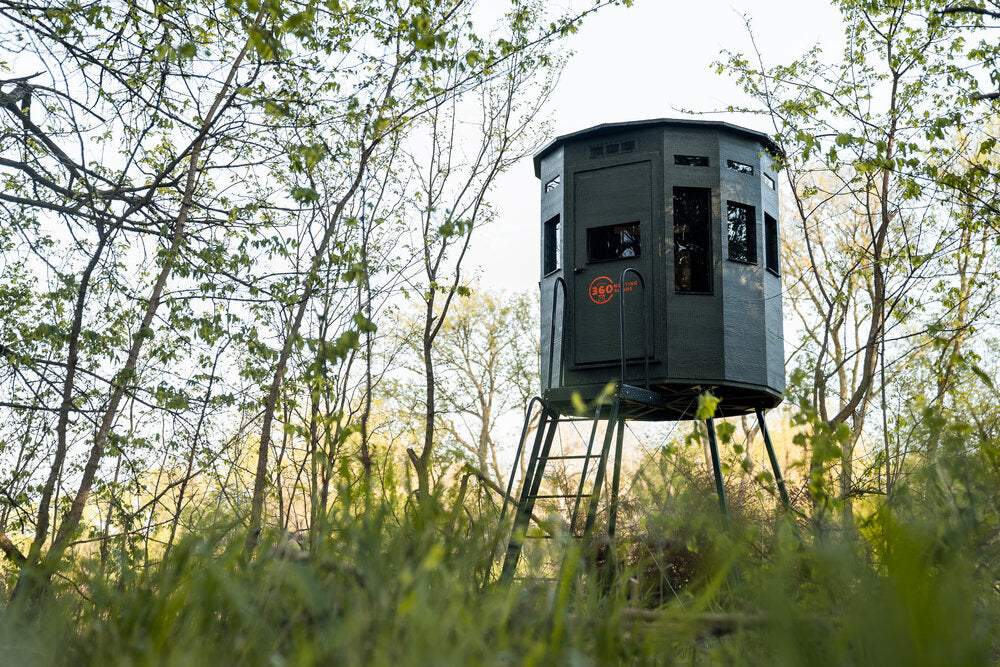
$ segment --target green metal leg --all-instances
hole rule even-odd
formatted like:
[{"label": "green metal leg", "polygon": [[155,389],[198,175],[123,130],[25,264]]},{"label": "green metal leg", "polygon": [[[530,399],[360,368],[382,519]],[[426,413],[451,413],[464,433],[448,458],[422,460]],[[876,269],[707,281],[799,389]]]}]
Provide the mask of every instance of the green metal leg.
[{"label": "green metal leg", "polygon": [[765,420],[763,410],[759,408],[756,411],[758,421],[772,469],[775,481],[778,488],[780,499],[786,510],[790,508],[790,499],[780,469]]},{"label": "green metal leg", "polygon": [[[613,539],[615,533],[619,495],[620,477],[622,462],[622,455],[624,434],[625,420],[619,419],[617,425],[617,434],[613,475],[611,493],[611,501],[609,512],[608,535]],[[611,424],[607,425],[610,429]]]},{"label": "green metal leg", "polygon": [[716,432],[713,418],[708,418],[706,422],[715,483],[721,511],[727,522],[729,517],[720,461],[717,440]]}]

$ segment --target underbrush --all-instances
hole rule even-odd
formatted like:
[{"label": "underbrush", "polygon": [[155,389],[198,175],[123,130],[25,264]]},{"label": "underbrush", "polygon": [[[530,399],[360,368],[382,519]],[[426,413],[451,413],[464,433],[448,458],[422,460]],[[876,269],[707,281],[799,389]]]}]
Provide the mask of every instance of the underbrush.
[{"label": "underbrush", "polygon": [[[15,665],[448,665],[761,664],[784,665],[982,665],[997,661],[1000,612],[995,553],[997,522],[989,504],[981,503],[971,517],[969,505],[927,504],[934,494],[922,493],[924,503],[874,507],[853,537],[822,535],[779,514],[750,522],[737,515],[727,530],[710,497],[686,505],[679,519],[649,514],[642,523],[648,538],[623,535],[616,549],[618,572],[608,579],[607,546],[601,558],[571,545],[554,582],[496,582],[500,549],[493,516],[475,518],[458,502],[400,503],[365,500],[333,513],[315,544],[302,546],[276,534],[262,542],[253,561],[244,561],[242,534],[205,532],[185,538],[157,567],[112,578],[85,561],[70,588],[56,579],[52,596],[31,606],[9,603],[0,621],[0,663]],[[668,572],[666,584],[650,571]]]}]

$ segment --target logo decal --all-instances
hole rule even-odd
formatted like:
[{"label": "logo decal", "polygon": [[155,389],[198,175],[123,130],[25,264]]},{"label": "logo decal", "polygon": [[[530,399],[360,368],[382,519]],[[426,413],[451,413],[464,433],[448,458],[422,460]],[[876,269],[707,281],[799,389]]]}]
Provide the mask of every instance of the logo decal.
[{"label": "logo decal", "polygon": [[588,291],[589,298],[596,304],[600,305],[609,302],[614,296],[616,284],[609,277],[605,276],[599,276],[592,281],[589,286]]},{"label": "logo decal", "polygon": [[[613,281],[609,276],[599,276],[592,281],[588,288],[588,296],[594,304],[602,305],[610,302],[615,294],[621,291],[621,284]],[[639,284],[638,280],[630,280],[625,283],[625,291],[630,292],[637,288]]]}]

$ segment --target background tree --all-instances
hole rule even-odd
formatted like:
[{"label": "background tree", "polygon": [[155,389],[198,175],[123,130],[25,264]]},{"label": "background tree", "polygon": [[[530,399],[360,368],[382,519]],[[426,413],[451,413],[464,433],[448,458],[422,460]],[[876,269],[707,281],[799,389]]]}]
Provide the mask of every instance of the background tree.
[{"label": "background tree", "polygon": [[[438,408],[434,344],[444,325],[455,297],[470,294],[463,278],[463,262],[475,228],[491,221],[492,215],[487,198],[496,177],[540,144],[538,116],[553,86],[560,65],[547,50],[532,47],[525,35],[515,35],[510,44],[519,51],[498,66],[488,84],[471,96],[443,99],[423,117],[422,135],[410,151],[412,207],[403,213],[419,221],[419,235],[414,236],[411,248],[421,257],[422,276],[412,286],[423,302],[423,329],[421,337],[421,356],[425,386],[424,437],[421,449],[408,452],[418,477],[418,495],[425,499],[429,493],[429,470],[434,447]],[[467,104],[482,110],[476,127],[463,127]],[[535,13],[531,21],[541,17]]]},{"label": "background tree", "polygon": [[[846,25],[846,49],[839,63],[824,62],[818,47],[795,63],[767,69],[735,54],[726,62],[747,92],[772,119],[778,144],[783,148],[791,201],[785,221],[785,280],[804,334],[795,363],[803,370],[796,376],[805,415],[813,414],[831,435],[812,451],[813,496],[820,499],[826,462],[837,459],[843,529],[853,530],[853,498],[887,479],[880,492],[891,492],[887,445],[880,463],[887,475],[873,474],[860,485],[855,478],[856,447],[865,436],[868,417],[876,405],[886,418],[885,392],[894,372],[921,350],[926,332],[941,332],[937,345],[954,350],[967,342],[965,327],[942,326],[942,317],[954,324],[955,308],[939,298],[956,286],[954,267],[976,252],[967,217],[950,204],[957,183],[970,184],[968,165],[993,145],[988,133],[960,133],[977,113],[990,117],[990,111],[969,105],[968,95],[954,87],[963,43],[961,27],[945,21],[926,3],[898,3],[888,6],[846,1],[839,3]],[[994,296],[978,278],[996,269],[977,264],[976,279],[958,285],[964,307],[986,308]]]}]

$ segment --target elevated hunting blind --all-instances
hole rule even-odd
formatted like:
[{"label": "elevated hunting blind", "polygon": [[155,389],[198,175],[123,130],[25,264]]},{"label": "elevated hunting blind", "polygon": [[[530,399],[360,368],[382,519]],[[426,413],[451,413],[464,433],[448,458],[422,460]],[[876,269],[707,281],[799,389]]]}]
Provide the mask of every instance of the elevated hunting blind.
[{"label": "elevated hunting blind", "polygon": [[[525,538],[547,536],[528,532],[539,499],[569,513],[568,533],[586,540],[594,530],[609,461],[613,460],[606,509],[606,531],[613,545],[626,420],[669,421],[696,419],[699,397],[708,391],[720,399],[715,416],[756,414],[782,502],[789,502],[764,419],[764,411],[779,404],[785,387],[780,270],[776,157],[781,151],[766,135],[723,122],[660,119],[604,124],[556,138],[534,156],[534,169],[541,185],[541,395],[529,403],[516,458],[529,451],[501,578],[513,577]],[[585,419],[593,422],[585,454],[565,454],[551,448],[560,422]],[[725,493],[713,419],[706,419],[716,489],[722,511],[726,512]],[[541,481],[548,463],[560,458],[562,483],[545,489]],[[567,459],[581,465],[578,481],[566,488]],[[534,408],[540,413],[532,444],[527,443]],[[506,490],[511,495],[517,467],[516,463]],[[603,438],[596,437],[603,420]]]},{"label": "elevated hunting blind", "polygon": [[[765,135],[722,122],[651,120],[603,125],[556,138],[534,157],[535,174],[541,179],[542,245],[541,254],[542,390],[557,407],[568,407],[573,392],[592,402],[608,382],[617,380],[672,396],[699,386],[720,397],[719,414],[728,416],[776,406],[784,390],[784,368],[776,179],[772,158],[779,150]],[[661,420],[692,418],[682,398],[663,409],[634,410],[630,418]]]}]

